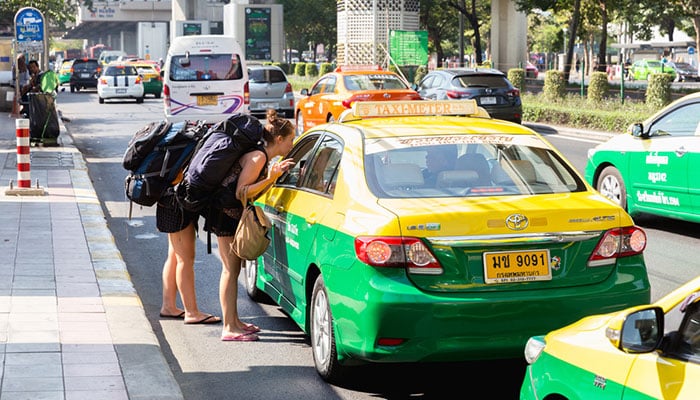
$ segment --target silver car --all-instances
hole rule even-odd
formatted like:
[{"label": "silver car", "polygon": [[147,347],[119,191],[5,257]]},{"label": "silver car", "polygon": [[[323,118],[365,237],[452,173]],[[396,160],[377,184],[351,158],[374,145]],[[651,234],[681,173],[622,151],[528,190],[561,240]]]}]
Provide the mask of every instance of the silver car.
[{"label": "silver car", "polygon": [[252,114],[262,114],[266,113],[268,109],[274,109],[280,114],[290,118],[294,117],[295,102],[294,95],[291,84],[287,80],[286,75],[282,69],[276,66],[270,65],[257,65],[248,67],[250,101],[249,106],[249,112]]}]

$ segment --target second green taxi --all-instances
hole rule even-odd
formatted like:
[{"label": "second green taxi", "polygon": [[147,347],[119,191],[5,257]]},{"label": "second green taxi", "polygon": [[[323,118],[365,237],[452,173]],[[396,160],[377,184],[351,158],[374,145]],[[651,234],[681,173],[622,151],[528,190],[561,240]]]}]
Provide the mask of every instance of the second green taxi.
[{"label": "second green taxi", "polygon": [[631,125],[626,134],[617,135],[589,150],[587,164],[585,168],[585,179],[604,195],[627,210],[633,216],[642,213],[695,222],[700,222],[700,181],[695,168],[700,164],[700,93],[694,93],[685,96],[664,107],[645,121]]},{"label": "second green taxi", "polygon": [[335,122],[316,126],[299,136],[289,156],[297,163],[257,200],[272,221],[271,243],[264,255],[247,265],[244,284],[252,299],[271,298],[310,336],[316,370],[328,382],[342,378],[345,367],[365,363],[441,362],[521,357],[528,337],[564,326],[588,314],[614,311],[650,301],[650,287],[643,256],[647,237],[626,212],[587,185],[567,160],[542,137],[525,126],[492,118],[472,100],[452,101],[399,101],[357,102]]}]

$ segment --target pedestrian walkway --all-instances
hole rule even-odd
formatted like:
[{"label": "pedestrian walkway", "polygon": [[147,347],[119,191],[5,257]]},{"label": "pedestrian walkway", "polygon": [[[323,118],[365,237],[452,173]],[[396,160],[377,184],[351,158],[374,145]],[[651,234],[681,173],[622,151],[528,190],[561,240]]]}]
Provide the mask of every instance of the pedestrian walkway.
[{"label": "pedestrian walkway", "polygon": [[101,400],[124,399],[183,399],[182,393],[169,368],[112,236],[90,179],[84,159],[63,127],[57,147],[31,147],[30,155],[31,194],[14,195],[18,190],[16,120],[6,112],[0,114],[0,261],[0,400],[31,399]]}]

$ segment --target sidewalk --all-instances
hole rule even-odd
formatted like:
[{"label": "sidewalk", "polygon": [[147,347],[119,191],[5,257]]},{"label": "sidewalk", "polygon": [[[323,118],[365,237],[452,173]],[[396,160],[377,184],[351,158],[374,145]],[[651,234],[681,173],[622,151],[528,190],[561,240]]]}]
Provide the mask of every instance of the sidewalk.
[{"label": "sidewalk", "polygon": [[[0,121],[0,250],[0,400],[31,399],[86,399],[183,399],[182,393],[169,368],[109,229],[87,171],[85,161],[62,126],[58,147],[30,147],[32,195],[7,195],[17,191],[17,148],[15,119],[6,112],[1,112]],[[8,191],[11,180],[15,190]]]}]

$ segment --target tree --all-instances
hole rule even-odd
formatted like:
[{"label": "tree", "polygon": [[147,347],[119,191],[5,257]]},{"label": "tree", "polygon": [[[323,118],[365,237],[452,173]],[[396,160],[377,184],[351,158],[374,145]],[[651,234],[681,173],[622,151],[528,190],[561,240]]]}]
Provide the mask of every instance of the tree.
[{"label": "tree", "polygon": [[[483,64],[481,37],[480,32],[480,21],[478,15],[477,0],[471,0],[469,9],[467,9],[466,0],[448,0],[448,4],[464,16],[466,20],[469,24],[473,32],[474,38],[473,43],[477,64]],[[464,35],[464,32],[460,32],[461,35]],[[490,8],[490,2],[488,4]]]},{"label": "tree", "polygon": [[456,37],[458,33],[453,9],[447,5],[446,1],[436,0],[421,0],[420,5],[420,26],[428,31],[429,50],[437,55],[438,65],[442,65],[442,61],[447,57],[443,48],[443,40]]}]

